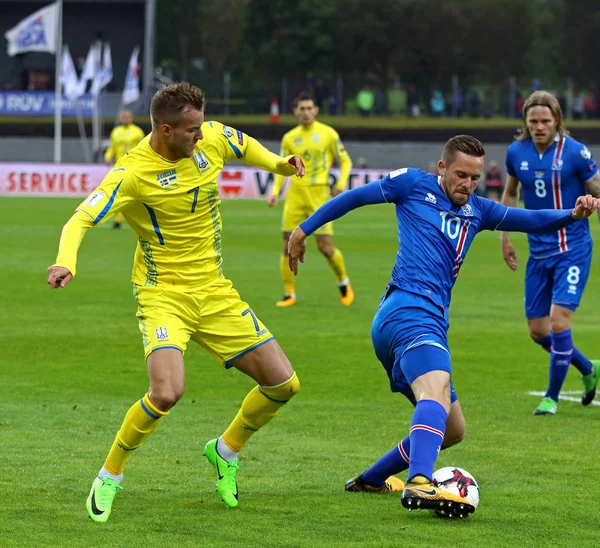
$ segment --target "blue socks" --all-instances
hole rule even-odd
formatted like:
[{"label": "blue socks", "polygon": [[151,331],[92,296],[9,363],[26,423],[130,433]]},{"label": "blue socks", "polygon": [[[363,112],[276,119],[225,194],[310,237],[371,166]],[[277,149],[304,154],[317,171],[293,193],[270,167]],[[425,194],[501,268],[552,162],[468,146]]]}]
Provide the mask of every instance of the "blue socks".
[{"label": "blue socks", "polygon": [[[582,375],[588,375],[592,373],[593,367],[591,361],[582,354],[577,348],[573,347],[570,363],[574,365]],[[540,340],[533,339],[533,341],[543,347],[546,351],[551,352],[552,342],[552,337],[549,335]],[[567,333],[571,334],[571,330],[568,330],[562,333]]]},{"label": "blue socks", "polygon": [[409,482],[415,475],[421,475],[431,480],[435,463],[443,442],[448,414],[442,405],[432,400],[421,400],[417,404],[413,415],[409,438],[410,438],[410,459],[408,476]]},{"label": "blue socks", "polygon": [[362,474],[363,480],[369,484],[378,486],[382,485],[389,476],[397,474],[401,472],[409,467],[410,443],[410,438],[406,437],[401,443],[395,446],[387,453],[379,459],[369,468]]},{"label": "blue socks", "polygon": [[573,345],[572,341],[571,330],[568,330],[558,333],[551,332],[550,336],[552,344],[550,363],[549,382],[548,388],[545,397],[549,397],[558,402],[560,390],[563,384],[567,374],[573,351]]}]

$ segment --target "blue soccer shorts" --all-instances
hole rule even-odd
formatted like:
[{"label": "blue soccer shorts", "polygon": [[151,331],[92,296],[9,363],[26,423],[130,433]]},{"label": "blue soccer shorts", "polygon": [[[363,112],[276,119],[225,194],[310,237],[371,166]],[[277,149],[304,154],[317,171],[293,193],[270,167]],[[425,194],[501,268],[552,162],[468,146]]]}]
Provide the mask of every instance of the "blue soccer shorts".
[{"label": "blue soccer shorts", "polygon": [[[436,370],[446,371],[451,375],[451,358],[448,348],[447,335],[448,323],[443,310],[425,297],[397,289],[392,287],[383,299],[372,323],[372,339],[376,355],[382,364],[389,378],[391,391],[403,393],[414,406],[416,401],[410,386],[415,379],[424,374]],[[459,400],[451,382],[451,403]]]},{"label": "blue soccer shorts", "polygon": [[552,304],[558,305],[573,311],[579,306],[584,289],[589,276],[592,258],[592,247],[587,245],[566,252],[541,259],[529,258],[525,278],[525,311],[527,319],[541,318],[549,315]]}]

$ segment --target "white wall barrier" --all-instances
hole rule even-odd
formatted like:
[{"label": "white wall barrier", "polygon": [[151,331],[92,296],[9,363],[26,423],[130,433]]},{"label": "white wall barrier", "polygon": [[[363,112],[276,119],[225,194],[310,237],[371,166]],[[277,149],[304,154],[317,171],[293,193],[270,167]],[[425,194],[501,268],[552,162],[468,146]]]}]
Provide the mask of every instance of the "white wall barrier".
[{"label": "white wall barrier", "polygon": [[[106,166],[93,164],[15,163],[0,163],[0,196],[29,197],[84,197],[91,193],[100,183],[109,170]],[[271,191],[274,175],[263,171],[248,167],[231,167],[223,170],[219,177],[220,198],[259,199],[267,197]],[[348,187],[353,188],[383,177],[388,173],[375,170],[356,169],[352,171]],[[335,185],[340,171],[333,169],[330,176],[330,183]]]}]

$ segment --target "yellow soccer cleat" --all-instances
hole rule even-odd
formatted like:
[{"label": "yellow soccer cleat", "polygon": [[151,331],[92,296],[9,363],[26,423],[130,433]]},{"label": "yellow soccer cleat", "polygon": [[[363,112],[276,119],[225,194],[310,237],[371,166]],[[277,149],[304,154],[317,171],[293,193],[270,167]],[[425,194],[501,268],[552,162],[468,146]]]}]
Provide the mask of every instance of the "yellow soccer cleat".
[{"label": "yellow soccer cleat", "polygon": [[346,283],[348,284],[339,287],[341,295],[341,302],[344,306],[348,306],[352,305],[355,296],[352,287],[350,283]]},{"label": "yellow soccer cleat", "polygon": [[290,307],[296,305],[296,297],[291,295],[285,295],[281,300],[276,303],[276,307]]},{"label": "yellow soccer cleat", "polygon": [[386,479],[383,485],[378,486],[367,483],[363,480],[362,475],[360,475],[347,481],[345,485],[345,491],[358,492],[376,493],[380,494],[396,492],[402,492],[405,486],[403,482],[398,478],[394,476],[391,476]]},{"label": "yellow soccer cleat", "polygon": [[430,480],[422,476],[416,476],[406,483],[402,496],[402,505],[410,511],[413,510],[426,509],[435,511],[441,513],[446,517],[465,518],[475,510],[475,506],[466,499],[450,492],[435,486]]}]

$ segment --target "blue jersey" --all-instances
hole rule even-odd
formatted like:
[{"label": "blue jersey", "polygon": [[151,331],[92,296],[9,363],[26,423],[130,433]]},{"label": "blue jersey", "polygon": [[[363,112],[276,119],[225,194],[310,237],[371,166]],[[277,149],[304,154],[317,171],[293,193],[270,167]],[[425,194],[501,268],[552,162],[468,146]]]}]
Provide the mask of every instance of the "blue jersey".
[{"label": "blue jersey", "polygon": [[399,248],[392,274],[391,284],[401,289],[427,297],[440,307],[447,308],[450,303],[452,289],[466,254],[475,236],[480,230],[497,228],[507,213],[507,207],[473,194],[463,207],[454,207],[441,187],[437,176],[417,169],[405,168],[393,172],[380,181],[381,188],[385,201],[396,203]]},{"label": "blue jersey", "polygon": [[395,203],[398,226],[399,249],[390,284],[404,290],[427,298],[439,307],[446,308],[450,305],[451,291],[467,251],[475,235],[483,229],[542,233],[554,231],[576,222],[571,210],[531,210],[507,207],[473,194],[465,205],[456,208],[452,205],[441,186],[437,176],[412,168],[404,168],[393,172],[384,178],[343,193],[322,206],[299,226],[306,235],[310,235],[321,226],[342,216],[353,209],[370,204]]},{"label": "blue jersey", "polygon": [[[567,136],[557,136],[555,141],[542,155],[538,152],[530,138],[513,142],[508,149],[506,159],[507,174],[518,179],[522,186],[522,194],[525,209],[572,209],[578,197],[586,194],[585,183],[597,174],[598,168],[589,150],[581,143]],[[543,234],[529,234],[528,238],[531,256],[535,258],[542,258],[565,252],[571,249],[592,245],[588,220],[586,219],[553,233]]]}]

